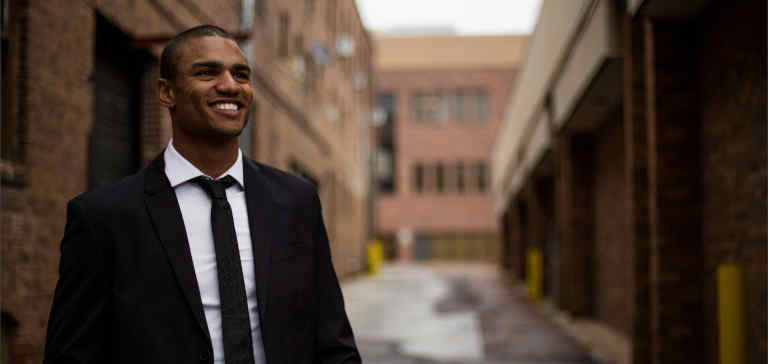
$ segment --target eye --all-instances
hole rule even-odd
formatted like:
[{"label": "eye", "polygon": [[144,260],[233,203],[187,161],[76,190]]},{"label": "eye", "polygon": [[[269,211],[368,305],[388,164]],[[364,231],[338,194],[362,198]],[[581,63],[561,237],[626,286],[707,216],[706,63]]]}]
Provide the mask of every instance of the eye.
[{"label": "eye", "polygon": [[217,72],[215,70],[211,69],[203,69],[198,71],[194,74],[197,76],[215,76]]},{"label": "eye", "polygon": [[235,78],[243,80],[248,80],[250,77],[249,73],[244,71],[235,71],[233,75]]}]

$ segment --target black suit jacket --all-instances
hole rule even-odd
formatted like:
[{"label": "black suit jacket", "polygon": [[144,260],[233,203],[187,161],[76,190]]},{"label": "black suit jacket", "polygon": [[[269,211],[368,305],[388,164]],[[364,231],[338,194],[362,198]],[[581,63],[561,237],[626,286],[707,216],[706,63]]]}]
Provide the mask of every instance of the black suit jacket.
[{"label": "black suit jacket", "polygon": [[[48,364],[71,363],[212,363],[213,353],[182,217],[175,194],[165,175],[162,153],[148,167],[116,184],[78,196],[68,203],[66,229],[61,245],[60,273],[49,318],[44,362]],[[300,178],[244,158],[245,191],[255,263],[259,317],[267,363],[360,363],[360,359],[344,308],[341,291],[333,268],[319,201],[314,186]]]}]

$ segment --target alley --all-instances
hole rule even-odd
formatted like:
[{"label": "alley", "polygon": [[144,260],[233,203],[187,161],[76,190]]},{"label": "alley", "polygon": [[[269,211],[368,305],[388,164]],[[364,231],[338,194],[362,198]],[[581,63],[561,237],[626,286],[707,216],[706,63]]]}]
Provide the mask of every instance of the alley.
[{"label": "alley", "polygon": [[388,265],[376,276],[362,276],[348,280],[343,285],[347,309],[365,364],[496,363],[529,364],[581,364],[592,363],[584,352],[569,338],[526,301],[520,292],[506,285],[495,267],[487,265]]}]

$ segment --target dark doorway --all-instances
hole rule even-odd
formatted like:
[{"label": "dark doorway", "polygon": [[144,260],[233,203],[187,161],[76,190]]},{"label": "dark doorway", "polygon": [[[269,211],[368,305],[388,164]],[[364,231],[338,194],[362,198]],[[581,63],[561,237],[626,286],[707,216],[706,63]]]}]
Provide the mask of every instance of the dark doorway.
[{"label": "dark doorway", "polygon": [[94,51],[94,67],[91,81],[93,86],[93,124],[89,138],[88,155],[88,179],[89,189],[113,183],[128,175],[136,172],[140,166],[140,101],[141,77],[147,63],[150,59],[148,55],[133,48],[131,38],[100,15],[96,14],[95,44]]}]

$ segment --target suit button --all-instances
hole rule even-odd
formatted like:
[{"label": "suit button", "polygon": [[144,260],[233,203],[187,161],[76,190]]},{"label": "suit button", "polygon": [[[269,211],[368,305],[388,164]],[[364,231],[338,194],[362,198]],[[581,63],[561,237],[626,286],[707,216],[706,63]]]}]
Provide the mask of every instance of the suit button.
[{"label": "suit button", "polygon": [[208,361],[209,359],[208,353],[206,352],[202,352],[199,357],[200,361]]}]

